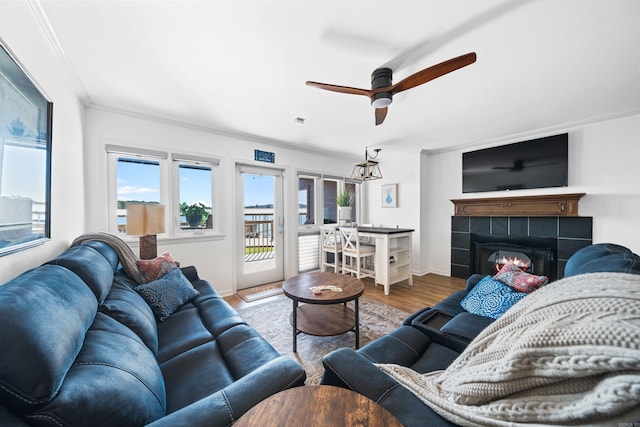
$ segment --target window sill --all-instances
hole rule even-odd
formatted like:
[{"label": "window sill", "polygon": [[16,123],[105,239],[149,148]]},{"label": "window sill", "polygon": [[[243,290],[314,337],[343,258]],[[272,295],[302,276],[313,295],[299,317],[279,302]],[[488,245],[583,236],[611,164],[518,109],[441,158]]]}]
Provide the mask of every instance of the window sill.
[{"label": "window sill", "polygon": [[[216,241],[226,239],[226,234],[197,232],[186,232],[182,234],[163,237],[158,235],[158,244],[177,244],[208,241]],[[125,242],[131,247],[135,248],[139,247],[139,238],[134,238],[132,239],[126,239]]]}]

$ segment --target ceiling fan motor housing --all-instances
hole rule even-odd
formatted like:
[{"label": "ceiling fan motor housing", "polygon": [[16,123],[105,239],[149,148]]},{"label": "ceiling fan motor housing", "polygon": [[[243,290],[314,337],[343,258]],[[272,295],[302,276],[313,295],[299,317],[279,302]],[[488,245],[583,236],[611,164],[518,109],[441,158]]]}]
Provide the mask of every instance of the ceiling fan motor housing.
[{"label": "ceiling fan motor housing", "polygon": [[[380,88],[387,87],[392,85],[392,70],[389,68],[380,68],[373,71],[371,78],[371,84],[372,90]],[[376,108],[383,108],[392,103],[392,94],[389,92],[380,92],[371,96],[371,104]]]}]

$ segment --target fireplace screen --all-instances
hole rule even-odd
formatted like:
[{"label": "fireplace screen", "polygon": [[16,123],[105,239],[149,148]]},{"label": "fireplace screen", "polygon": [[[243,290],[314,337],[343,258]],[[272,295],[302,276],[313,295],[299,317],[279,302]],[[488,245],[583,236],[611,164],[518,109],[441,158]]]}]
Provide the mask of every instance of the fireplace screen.
[{"label": "fireplace screen", "polygon": [[495,266],[495,270],[498,271],[506,264],[511,264],[515,265],[524,271],[529,272],[533,264],[531,258],[524,253],[523,252],[507,250],[496,250],[487,259],[489,265],[493,264]]},{"label": "fireplace screen", "polygon": [[536,238],[523,237],[516,242],[514,238],[504,238],[509,242],[501,242],[492,236],[491,240],[497,241],[483,242],[482,238],[472,241],[471,262],[472,273],[487,275],[494,275],[507,263],[515,264],[524,271],[529,273],[548,277],[551,281],[557,278],[556,270],[557,266],[555,247],[544,247],[547,242]]}]

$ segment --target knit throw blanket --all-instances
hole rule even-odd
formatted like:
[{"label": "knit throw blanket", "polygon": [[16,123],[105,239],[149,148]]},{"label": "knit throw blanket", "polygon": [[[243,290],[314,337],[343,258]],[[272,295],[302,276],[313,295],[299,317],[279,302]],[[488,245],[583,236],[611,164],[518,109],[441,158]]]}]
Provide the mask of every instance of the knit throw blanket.
[{"label": "knit throw blanket", "polygon": [[139,258],[125,242],[115,235],[103,232],[92,232],[88,233],[84,233],[73,241],[71,245],[72,247],[92,240],[102,241],[112,247],[116,252],[119,258],[120,263],[129,276],[133,278],[136,282],[140,284],[144,283],[143,277],[137,265]]},{"label": "knit throw blanket", "polygon": [[640,395],[640,276],[620,273],[591,273],[559,280],[530,294],[478,335],[465,350],[446,370],[420,374],[408,368],[390,364],[376,365],[411,391],[437,413],[454,423],[470,426],[579,425],[631,425],[630,421],[639,421]]}]

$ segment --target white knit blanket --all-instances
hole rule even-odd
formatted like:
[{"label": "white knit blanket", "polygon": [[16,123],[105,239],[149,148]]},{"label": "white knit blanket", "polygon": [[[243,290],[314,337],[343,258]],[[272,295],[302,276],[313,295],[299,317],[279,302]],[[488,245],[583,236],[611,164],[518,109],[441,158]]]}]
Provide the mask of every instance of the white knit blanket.
[{"label": "white knit blanket", "polygon": [[632,425],[632,421],[640,421],[640,276],[620,273],[592,273],[559,280],[534,292],[519,302],[477,336],[460,356],[445,370],[422,375],[408,368],[390,364],[377,366],[411,391],[436,412],[454,423],[470,426],[581,425]]}]

